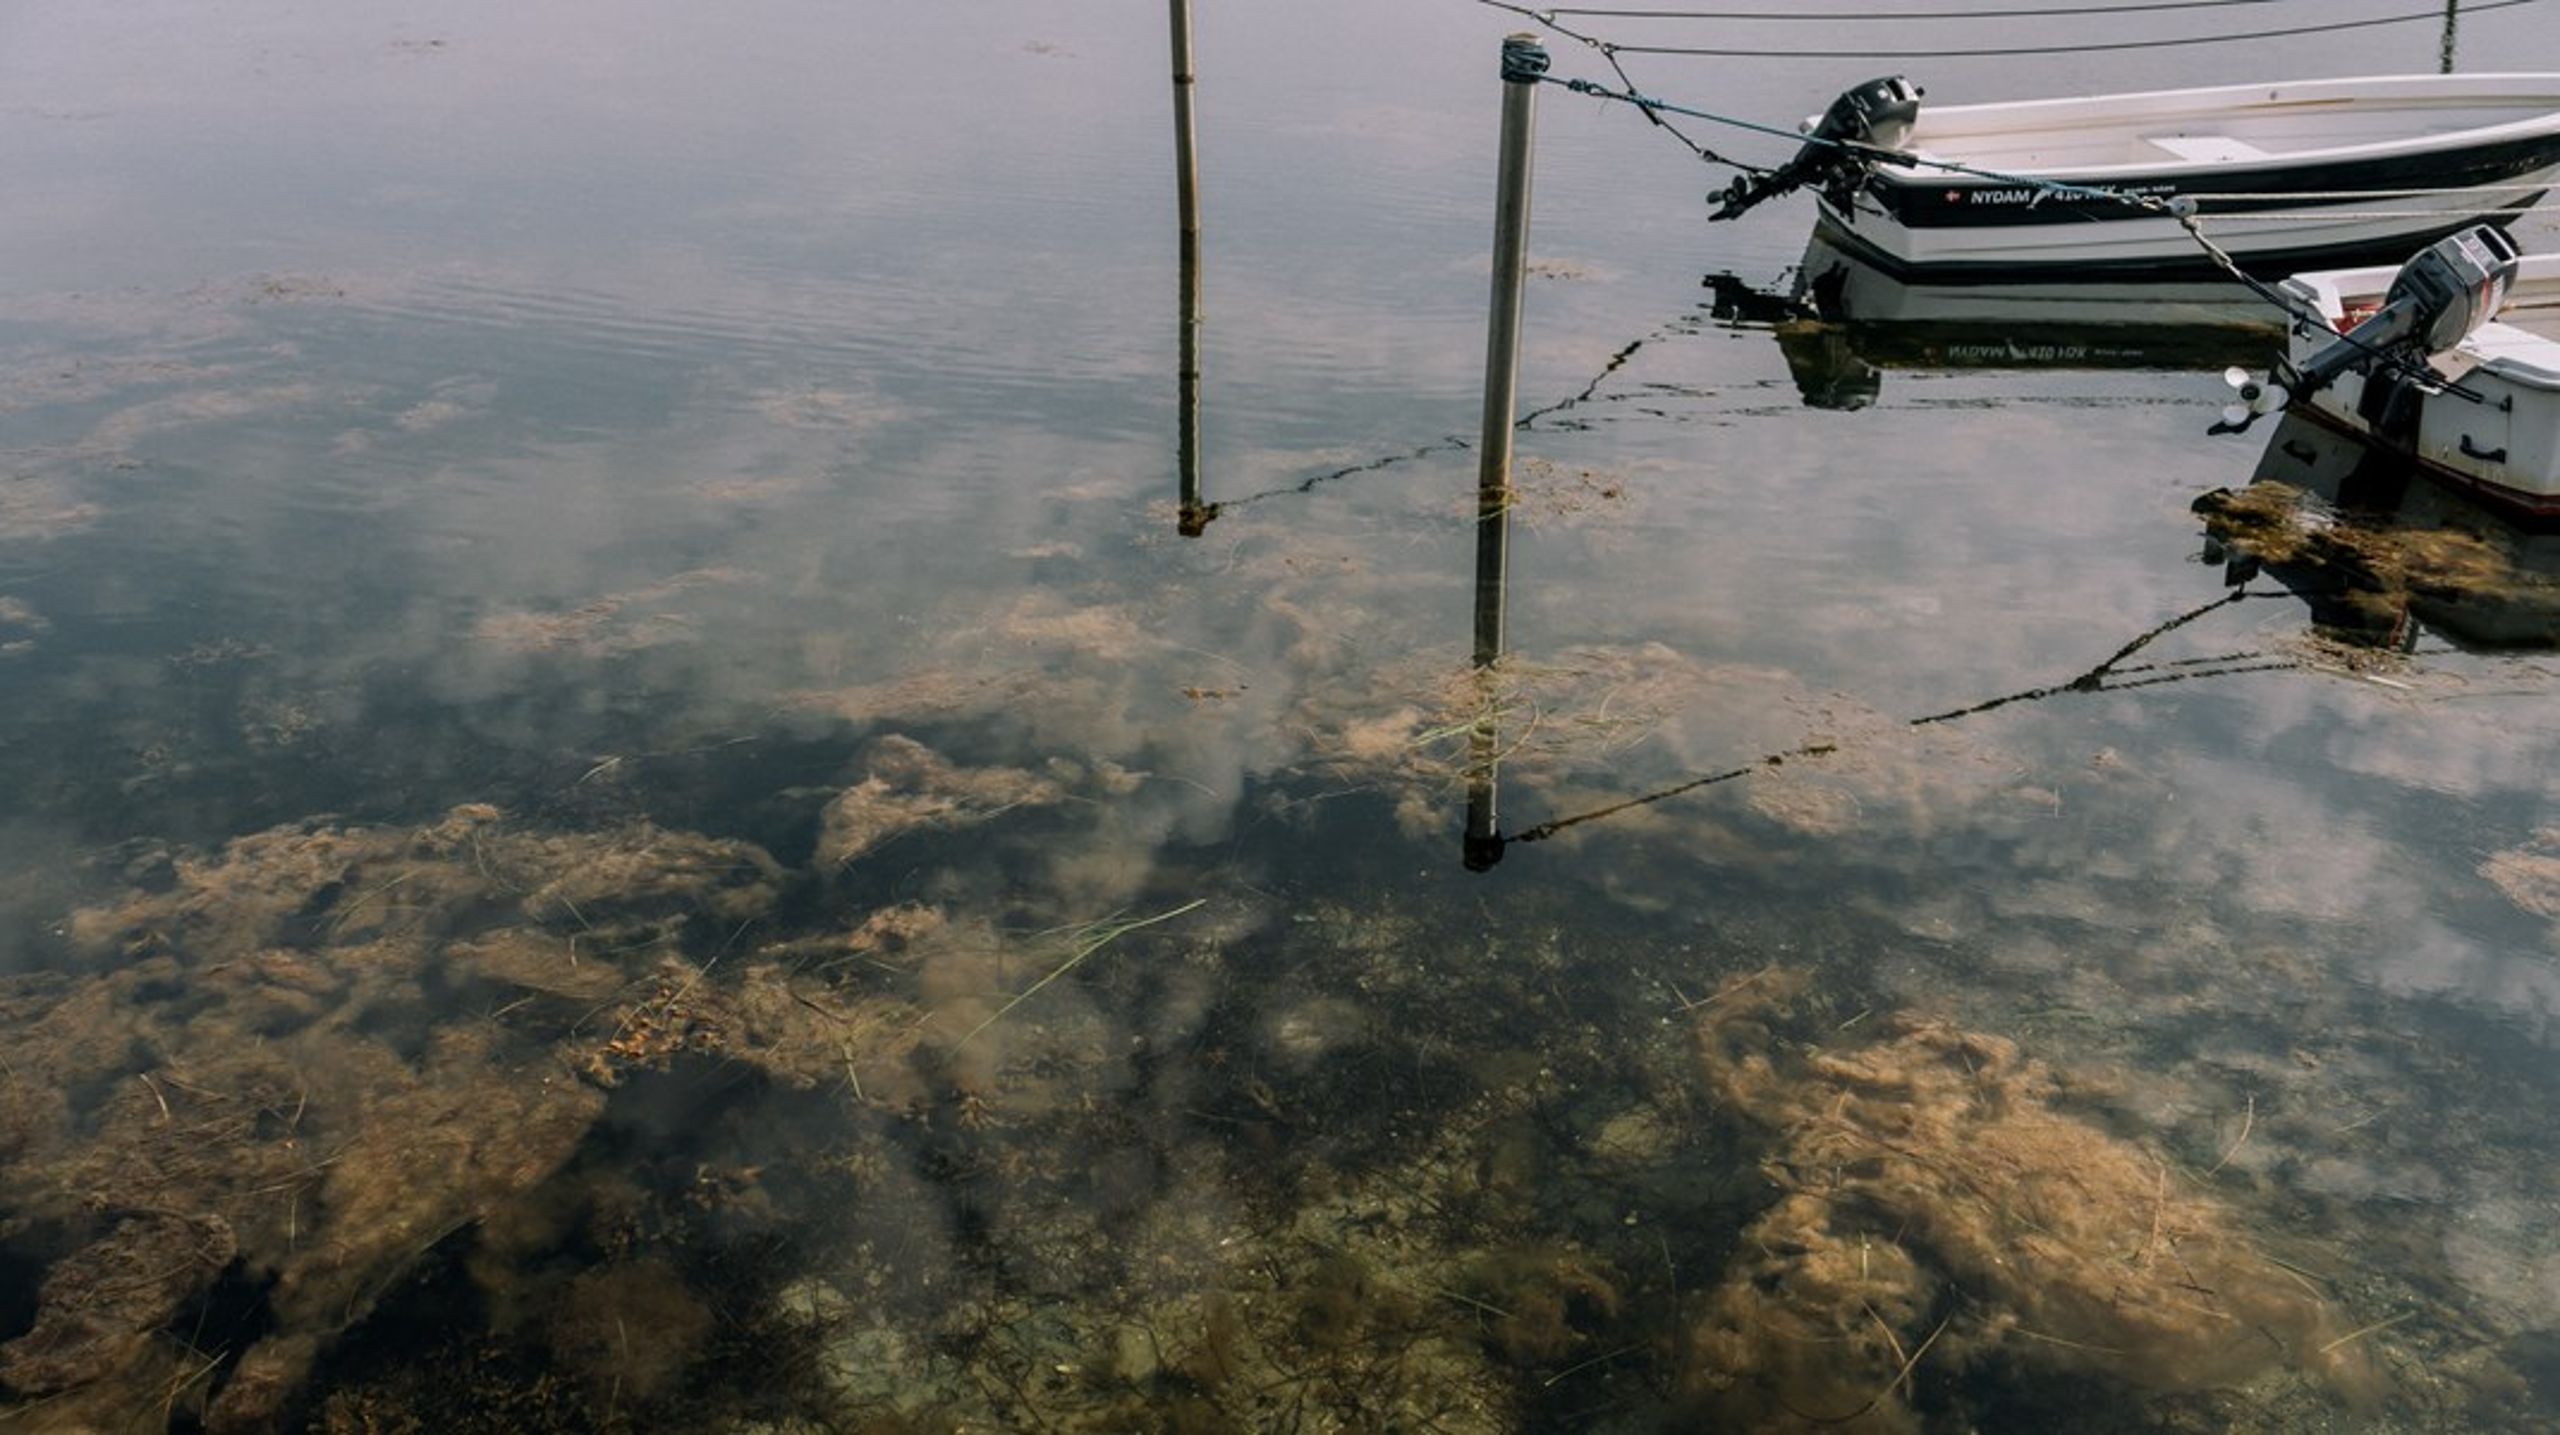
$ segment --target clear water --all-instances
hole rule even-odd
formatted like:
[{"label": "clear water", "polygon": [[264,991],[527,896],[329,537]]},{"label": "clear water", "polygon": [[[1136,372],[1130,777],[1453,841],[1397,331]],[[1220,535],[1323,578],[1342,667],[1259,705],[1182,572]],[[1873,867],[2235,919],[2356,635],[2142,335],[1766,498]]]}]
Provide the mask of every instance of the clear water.
[{"label": "clear water", "polygon": [[[1631,114],[1549,91],[1541,114],[1531,283],[1505,667],[1470,673],[1474,476],[1499,39],[1517,17],[1458,3],[1204,11],[1197,32],[1206,256],[1204,533],[1176,532],[1174,218],[1164,16],[1063,7],[259,4],[20,7],[1,18],[0,422],[0,1011],[0,1375],[13,1428],[1646,1430],[1671,1427],[2533,1430],[2560,1416],[2560,1153],[2546,1124],[2560,978],[2560,729],[2549,625],[2528,601],[2483,645],[2473,580],[2314,609],[2273,564],[2234,601],[2192,500],[2280,464],[2278,435],[2206,440],[2228,337],[2146,360],[2066,338],[1992,364],[1982,335],[1894,355],[1854,412],[1809,406],[1773,328],[1717,321],[1702,275],[1782,288],[1810,216],[1800,200],[1709,230],[1698,164]],[[2425,23],[2266,43],[2012,60],[1629,61],[1653,91],[1782,125],[1866,74],[1902,67],[1946,100],[2434,67]],[[2560,69],[2560,35],[2531,7],[2464,18],[2465,68]],[[1739,44],[1980,46],[2028,25],[1736,30]],[[1499,864],[1461,861],[1476,730],[1498,755]],[[1699,129],[1711,145],[1766,162],[1782,144]]]}]

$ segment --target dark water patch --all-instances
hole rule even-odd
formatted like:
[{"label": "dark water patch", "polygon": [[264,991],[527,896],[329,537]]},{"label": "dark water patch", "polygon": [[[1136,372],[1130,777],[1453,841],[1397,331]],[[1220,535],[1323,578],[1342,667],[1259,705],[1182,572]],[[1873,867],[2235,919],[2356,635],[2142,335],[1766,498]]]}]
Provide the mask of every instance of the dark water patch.
[{"label": "dark water patch", "polygon": [[35,1253],[54,1243],[31,1239],[21,1233],[0,1244],[0,1341],[12,1340],[32,1329],[37,1315],[39,1281],[52,1258]]}]

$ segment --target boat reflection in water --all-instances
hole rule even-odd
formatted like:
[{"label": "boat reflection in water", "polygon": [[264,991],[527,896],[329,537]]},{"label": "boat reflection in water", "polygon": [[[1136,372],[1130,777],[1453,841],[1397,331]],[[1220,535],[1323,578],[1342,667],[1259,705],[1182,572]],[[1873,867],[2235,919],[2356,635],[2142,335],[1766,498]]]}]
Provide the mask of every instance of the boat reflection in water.
[{"label": "boat reflection in water", "polygon": [[2408,460],[2297,415],[2286,414],[2271,435],[2247,487],[2206,493],[2193,505],[2206,524],[2205,560],[2223,565],[2225,583],[2237,586],[2263,572],[2303,598],[2323,633],[2347,642],[2407,650],[2426,632],[2467,649],[2560,648],[2560,534],[2528,532],[2496,511],[2432,481]]},{"label": "boat reflection in water", "polygon": [[1906,282],[1831,244],[1817,232],[1788,284],[1760,289],[1732,274],[1707,275],[1714,317],[1739,325],[1769,325],[1779,343],[1806,406],[1855,411],[1876,402],[1886,370],[2211,370],[2234,364],[2261,364],[2285,333],[2280,311],[2232,281],[2073,283]]}]

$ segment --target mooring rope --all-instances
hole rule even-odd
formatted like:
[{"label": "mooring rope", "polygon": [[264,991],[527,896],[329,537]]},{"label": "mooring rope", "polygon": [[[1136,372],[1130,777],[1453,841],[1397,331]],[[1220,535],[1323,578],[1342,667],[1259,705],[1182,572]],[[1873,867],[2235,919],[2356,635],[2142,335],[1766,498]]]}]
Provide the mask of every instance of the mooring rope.
[{"label": "mooring rope", "polygon": [[[1326,484],[1449,452],[1472,451],[1476,441],[1467,435],[1449,434],[1401,452],[1384,455],[1322,472],[1285,486],[1262,490],[1216,505],[1221,512],[1288,495],[1311,493]],[[1693,321],[1693,315],[1683,314],[1620,346],[1577,392],[1524,411],[1514,421],[1513,428],[1520,432],[1532,432],[1540,422],[1599,399],[1601,388],[1645,347],[1681,332]]]},{"label": "mooring rope", "polygon": [[1924,154],[1885,149],[1681,105],[1631,90],[1613,90],[1592,80],[1544,75],[1539,82],[1560,86],[1579,94],[1717,123],[1755,133],[1831,148],[1852,155],[1908,168],[1924,168],[2015,185],[2038,188],[2055,195],[2093,201],[2119,203],[2169,214],[2179,213],[2180,205],[2170,200],[1983,168]]},{"label": "mooring rope", "polygon": [[[1584,34],[1555,21],[1553,11],[1539,11],[1503,0],[1476,0],[1480,4],[1521,16],[1557,35],[1593,49],[1618,77],[1629,94],[1637,93],[1638,88],[1617,57],[1617,47],[1596,36]],[[1764,173],[1766,169],[1716,153],[1667,120],[1656,110],[1639,105],[1640,110],[1650,122],[1683,144],[1701,162],[1717,164],[1754,174]]]},{"label": "mooring rope", "polygon": [[[2467,187],[2453,186],[2366,190],[2290,192],[2218,192],[2165,198],[1974,166],[1919,152],[1889,150],[1689,107],[1631,90],[1614,90],[1591,80],[1545,75],[1540,80],[1588,96],[1717,123],[1757,133],[1825,147],[1897,167],[1927,169],[2040,190],[2060,197],[2126,205],[2170,217],[2183,217],[2199,208],[2231,202],[2286,200],[2415,198],[2460,193],[2503,194],[2547,193],[2555,186],[2549,181]],[[2217,222],[2283,219],[2318,213],[2332,218],[2456,217],[2480,213],[2477,207],[2380,211],[2289,210],[2214,214]],[[2560,207],[2559,202],[2515,207],[2513,213],[2530,213]]]},{"label": "mooring rope", "polygon": [[2142,3],[1959,11],[1845,12],[1697,11],[1584,7],[1554,7],[1547,14],[1668,20],[1707,20],[1745,22],[1817,22],[1836,23],[1891,22],[2082,16],[2226,8],[2277,3],[2304,3],[2300,0],[2146,0]]},{"label": "mooring rope", "polygon": [[[2257,297],[2282,311],[2296,327],[2330,329],[2327,319],[2298,299],[2250,274],[2204,230],[2198,210],[2201,196],[2163,197],[2067,183],[2038,176],[1986,169],[1919,153],[1892,150],[1791,130],[1681,105],[1630,90],[1616,91],[1591,80],[1540,75],[1539,81],[1593,97],[1663,111],[1833,149],[1878,162],[1947,172],[2038,190],[2066,198],[2124,205],[2176,220],[2198,244],[2210,262]],[[2396,372],[2418,374],[2422,366],[2346,335],[2340,335],[2377,363]],[[2432,386],[2477,403],[2479,394],[2428,370],[2422,376]],[[2436,211],[2327,212],[2329,218],[2400,218],[2431,215]],[[2217,223],[2251,219],[2247,214],[2217,214]],[[2295,213],[2264,216],[2270,219],[2300,218]],[[2444,212],[2456,216],[2477,213],[2473,209]]]},{"label": "mooring rope", "polygon": [[[1865,48],[1853,49],[1764,48],[1618,44],[1612,48],[1630,54],[1735,58],[1864,58],[1881,59],[2015,57],[2133,51],[2299,37],[2421,22],[2443,23],[2445,11],[2438,9],[2425,12],[2243,32],[2229,32],[2135,41],[2061,43],[2029,46],[1922,49]],[[2470,6],[2465,13],[2476,14],[2543,2],[2539,0],[2487,0]]]},{"label": "mooring rope", "polygon": [[[2450,208],[2406,208],[2386,210],[2349,210],[2315,207],[2307,208],[2218,213],[2212,216],[2217,224],[2271,223],[2315,218],[2333,220],[2385,220],[2411,218],[2458,218],[2478,216],[2484,212],[2478,207]],[[2530,205],[2495,205],[2495,212],[2506,216],[2560,212],[2560,201],[2547,201]],[[2195,196],[2201,202],[2228,196]]]},{"label": "mooring rope", "polygon": [[2221,191],[2195,196],[2200,202],[2243,201],[2271,201],[2293,199],[2417,198],[2451,194],[2540,194],[2554,188],[2551,180],[2499,184],[2320,191],[2253,192],[2247,191]]},{"label": "mooring rope", "polygon": [[[2215,612],[2247,600],[2289,597],[2288,593],[2249,590],[2245,586],[2164,621],[2122,646],[2111,656],[2075,678],[1999,696],[1961,708],[1906,720],[1902,725],[1915,728],[1960,720],[2013,704],[2071,693],[2109,692],[2197,679],[2298,668],[2298,661],[2249,652],[2125,667],[2123,661],[2167,634]],[[1837,742],[1815,742],[1769,754],[1748,763],[1694,777],[1673,785],[1576,813],[1540,822],[1503,840],[1518,843],[1546,840],[1567,829],[1805,759],[1830,755],[1840,748]],[[2107,681],[2126,673],[2148,674],[2130,681]]]}]

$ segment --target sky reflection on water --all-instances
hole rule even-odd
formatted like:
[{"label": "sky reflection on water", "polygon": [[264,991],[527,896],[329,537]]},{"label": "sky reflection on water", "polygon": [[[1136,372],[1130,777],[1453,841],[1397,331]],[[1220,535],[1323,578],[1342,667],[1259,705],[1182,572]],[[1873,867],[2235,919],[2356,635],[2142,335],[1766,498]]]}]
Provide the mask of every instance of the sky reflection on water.
[{"label": "sky reflection on water", "polygon": [[[1726,1342],[1754,1243],[1787,1226],[1816,1047],[1946,1104],[1952,1052],[1990,1060],[2003,1116],[1878,1106],[1862,1116],[2159,1178],[2120,1200],[2128,1267],[2243,1231],[2318,1298],[2263,1317],[2293,1344],[2229,1376],[2174,1369],[2193,1332],[2071,1324],[2105,1355],[2035,1344],[2062,1291],[1984,1278],[1951,1188],[1891,1178],[1796,1232],[1817,1251],[1912,1247],[1910,1282],[1846,1287],[1902,1347],[1952,1332],[1878,1428],[2091,1420],[2074,1379],[2121,1382],[2108,1427],[2533,1428],[2560,1405],[2548,1056],[2560,999],[2560,726],[2548,653],[2340,644],[2268,575],[2232,604],[2191,502],[2258,469],[2260,443],[2201,436],[2222,396],[2212,367],[1896,365],[1857,412],[1810,409],[1775,333],[1713,319],[1705,271],[1778,279],[1804,247],[1801,206],[1706,232],[1696,166],[1629,116],[1551,99],[1543,118],[1524,402],[1558,407],[1525,429],[1499,717],[1503,827],[1513,836],[1730,770],[1748,774],[1515,842],[1490,874],[1462,870],[1473,495],[1472,430],[1499,16],[1462,5],[1219,15],[1201,33],[1209,528],[1175,535],[1172,232],[1161,37],[1151,20],[1009,5],[877,18],[795,3],[714,19],[670,5],[581,17],[502,6],[11,13],[0,148],[25,217],[0,238],[0,784],[0,945],[19,1042],[0,1123],[0,1331],[12,1390],[109,1423],[524,1428],[1014,1427],[1636,1429],[1741,1413],[1786,1363]],[[121,1257],[181,1272],[161,1308],[115,1306],[134,1348],[25,1343],[81,1272]],[[1724,106],[1766,119],[1816,108],[1845,76],[1806,62],[1690,72]],[[2174,59],[2056,61],[2053,89],[2241,79],[2266,57],[2211,49]],[[2433,42],[2375,32],[2326,39],[2287,70],[2423,69]],[[2530,18],[2472,19],[2464,53],[2560,67]],[[2144,632],[2208,608],[2123,660],[2117,691],[2068,687]],[[2011,80],[1978,60],[1934,67],[1933,94]],[[238,1159],[227,1175],[174,1160],[171,1128]],[[1938,725],[1912,720],[2047,686],[2062,690]],[[404,1132],[458,1171],[403,1168]]]}]

